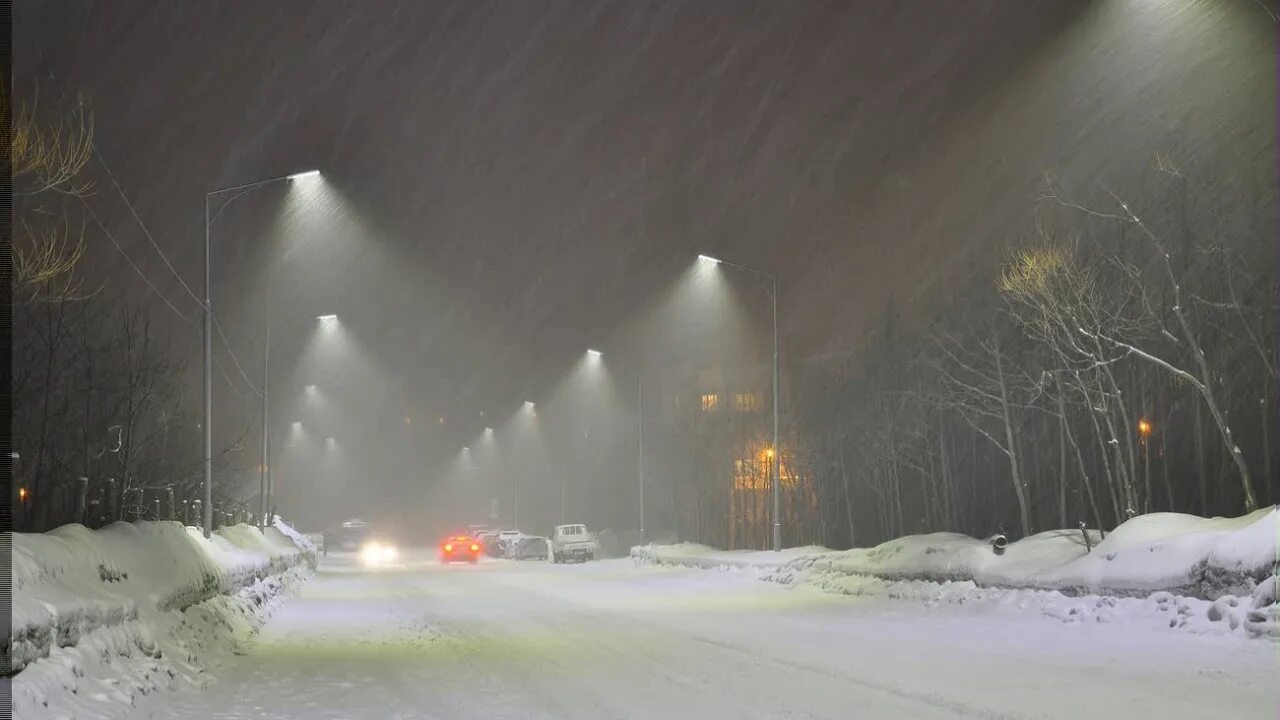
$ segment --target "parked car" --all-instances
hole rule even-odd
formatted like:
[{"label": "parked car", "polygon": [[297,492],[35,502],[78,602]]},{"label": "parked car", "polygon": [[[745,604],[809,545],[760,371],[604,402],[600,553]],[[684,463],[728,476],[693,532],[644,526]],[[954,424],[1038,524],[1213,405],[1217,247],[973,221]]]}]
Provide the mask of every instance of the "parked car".
[{"label": "parked car", "polygon": [[553,562],[559,563],[573,561],[584,562],[595,558],[597,547],[595,540],[584,524],[566,524],[555,527],[551,539],[551,554]]},{"label": "parked car", "polygon": [[479,539],[483,551],[487,556],[499,558],[505,556],[505,551],[500,544],[498,534],[494,532],[483,534]]},{"label": "parked car", "polygon": [[549,544],[546,538],[535,536],[524,536],[514,543],[508,552],[508,557],[519,560],[548,560]]},{"label": "parked car", "polygon": [[514,543],[524,536],[521,531],[513,529],[506,529],[499,532],[497,538],[500,545],[504,552],[509,551]]}]

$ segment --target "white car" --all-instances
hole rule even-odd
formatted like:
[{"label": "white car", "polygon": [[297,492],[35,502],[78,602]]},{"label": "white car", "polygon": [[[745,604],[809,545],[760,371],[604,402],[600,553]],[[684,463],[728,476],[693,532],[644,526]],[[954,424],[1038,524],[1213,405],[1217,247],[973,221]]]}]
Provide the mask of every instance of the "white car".
[{"label": "white car", "polygon": [[556,563],[568,562],[572,560],[583,562],[594,559],[597,551],[597,545],[593,536],[584,525],[578,523],[555,526],[551,539],[551,559]]},{"label": "white car", "polygon": [[522,532],[518,530],[503,530],[498,533],[497,538],[498,545],[505,552],[509,551],[512,546],[524,536]]}]

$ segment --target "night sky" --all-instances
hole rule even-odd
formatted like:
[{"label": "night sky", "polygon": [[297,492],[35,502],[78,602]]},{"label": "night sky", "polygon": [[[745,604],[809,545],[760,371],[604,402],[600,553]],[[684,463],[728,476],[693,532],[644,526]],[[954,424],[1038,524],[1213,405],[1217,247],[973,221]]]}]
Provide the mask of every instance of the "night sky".
[{"label": "night sky", "polygon": [[[783,342],[791,356],[851,350],[887,312],[923,322],[954,287],[998,261],[998,248],[1028,232],[1039,177],[1051,171],[1077,187],[1124,183],[1160,149],[1207,168],[1234,167],[1237,180],[1274,172],[1275,28],[1264,7],[1250,0],[1207,3],[1166,1],[774,2],[167,2],[28,0],[15,6],[15,81],[19,100],[35,91],[48,108],[83,96],[95,112],[97,148],[188,285],[200,288],[203,192],[318,166],[331,192],[331,232],[310,251],[272,233],[287,190],[270,188],[237,201],[215,226],[214,302],[237,356],[257,364],[264,307],[280,319],[338,312],[395,402],[365,402],[363,413],[448,418],[451,447],[484,425],[479,411],[504,412],[556,383],[588,346],[610,343],[618,329],[665,293],[700,251],[776,270],[782,284]],[[93,207],[166,296],[194,319],[198,306],[164,268],[95,163]],[[156,320],[174,326],[175,348],[198,378],[199,325],[183,323],[144,288],[109,244],[95,242],[96,270],[156,308]],[[253,410],[221,389],[219,412],[229,426]],[[272,349],[286,364],[303,342],[296,332]]]}]

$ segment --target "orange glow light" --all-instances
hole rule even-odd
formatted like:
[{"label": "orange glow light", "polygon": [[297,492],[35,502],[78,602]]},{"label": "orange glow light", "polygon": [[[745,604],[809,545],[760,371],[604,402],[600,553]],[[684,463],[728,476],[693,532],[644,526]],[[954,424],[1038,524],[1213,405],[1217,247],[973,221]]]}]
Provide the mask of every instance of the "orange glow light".
[{"label": "orange glow light", "polygon": [[1140,419],[1138,423],[1137,428],[1140,434],[1145,435],[1143,436],[1150,434],[1152,427],[1148,421],[1144,419]]},{"label": "orange glow light", "polygon": [[27,489],[24,487],[20,487],[18,491],[18,496],[21,502],[25,502],[27,497]]}]

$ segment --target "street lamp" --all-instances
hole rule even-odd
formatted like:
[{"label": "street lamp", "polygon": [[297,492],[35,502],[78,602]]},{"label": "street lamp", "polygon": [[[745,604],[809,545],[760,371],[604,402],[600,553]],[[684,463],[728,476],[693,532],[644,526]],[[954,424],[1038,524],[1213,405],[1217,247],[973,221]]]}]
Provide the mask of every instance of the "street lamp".
[{"label": "street lamp", "polygon": [[[270,421],[269,410],[269,355],[271,332],[271,325],[268,321],[264,328],[263,374],[261,399],[262,429],[261,445],[263,461],[260,480],[261,530],[268,526],[267,515],[271,509],[270,499],[274,496],[273,477],[271,473],[269,434]],[[315,319],[323,323],[337,322],[337,314],[319,316]],[[309,394],[317,393],[317,385],[309,384],[304,389]]]},{"label": "street lamp", "polygon": [[[644,479],[644,444],[643,421],[643,373],[637,366],[637,410],[638,432],[637,481],[638,485],[639,523],[639,532],[642,544],[644,541],[645,534],[644,495],[645,486]],[[588,349],[587,354],[594,359],[598,359],[603,356],[599,351]],[[562,480],[562,497],[564,493]]]},{"label": "street lamp", "polygon": [[779,474],[780,459],[779,444],[779,361],[778,342],[777,279],[775,275],[746,266],[718,259],[701,253],[697,260],[714,265],[725,265],[767,279],[771,287],[773,330],[772,387],[773,438],[772,453],[769,459],[772,489],[773,540],[773,550],[778,553],[781,549],[780,497]]},{"label": "street lamp", "polygon": [[210,217],[210,199],[217,195],[233,192],[239,192],[218,209],[219,214],[235,199],[261,186],[281,181],[291,181],[314,177],[319,174],[319,170],[311,170],[205,192],[204,201],[205,232],[204,237],[204,302],[203,325],[204,365],[203,371],[204,389],[204,448],[203,467],[204,471],[203,528],[203,537],[210,537],[213,518],[212,487],[212,337],[213,316],[211,294],[210,243],[210,225],[217,215]]},{"label": "street lamp", "polygon": [[1146,497],[1146,507],[1149,511],[1151,504],[1151,489],[1150,470],[1149,437],[1152,430],[1152,425],[1146,418],[1140,418],[1137,427],[1140,437],[1140,441],[1143,449],[1144,473],[1144,490]]}]

